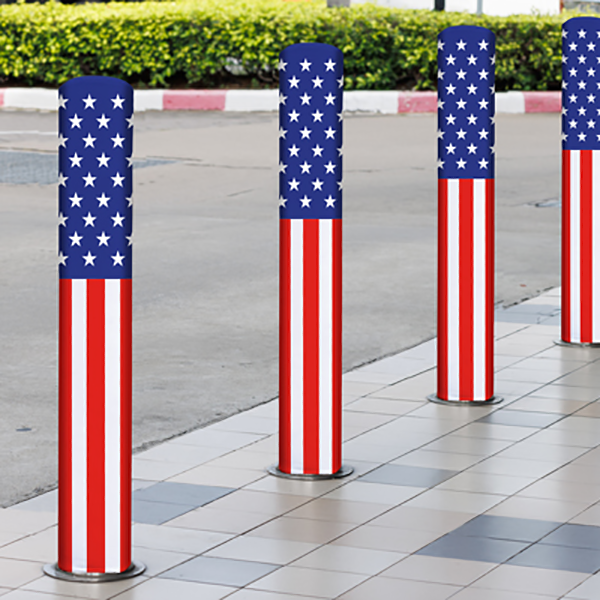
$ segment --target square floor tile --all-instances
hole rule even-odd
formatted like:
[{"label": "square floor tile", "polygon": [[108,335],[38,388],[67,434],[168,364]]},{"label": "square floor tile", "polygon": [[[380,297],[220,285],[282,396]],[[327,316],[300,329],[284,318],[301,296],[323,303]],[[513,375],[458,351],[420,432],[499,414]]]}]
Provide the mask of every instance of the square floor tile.
[{"label": "square floor tile", "polygon": [[445,600],[453,596],[462,588],[455,586],[418,581],[404,580],[379,576],[371,579],[341,596],[339,600],[363,600],[367,599],[382,600]]},{"label": "square floor tile", "polygon": [[452,535],[459,535],[500,539],[522,542],[536,542],[561,526],[561,523],[549,521],[516,518],[488,515],[480,515],[452,532]]},{"label": "square floor tile", "polygon": [[458,471],[401,465],[392,465],[388,464],[374,470],[360,478],[360,481],[366,482],[404,486],[411,486],[423,488],[429,488],[449,479],[458,473]]},{"label": "square floor tile", "polygon": [[318,544],[290,540],[251,536],[240,536],[207,553],[206,556],[210,556],[238,560],[254,561],[273,564],[283,565],[295,560],[317,548]]},{"label": "square floor tile", "polygon": [[344,501],[327,498],[317,498],[303,505],[287,514],[288,517],[325,521],[347,523],[362,524],[367,522],[388,510],[385,505],[369,502],[362,502]]},{"label": "square floor tile", "polygon": [[589,505],[585,504],[537,498],[531,498],[514,496],[507,499],[500,504],[492,508],[487,512],[492,515],[541,520],[564,522],[568,521],[587,508]]},{"label": "square floor tile", "polygon": [[170,579],[153,578],[117,596],[118,600],[164,600],[169,597],[175,600],[220,600],[235,591],[237,588],[186,581],[181,581]]},{"label": "square floor tile", "polygon": [[406,506],[425,508],[436,510],[447,510],[457,512],[475,513],[476,514],[485,512],[503,501],[505,497],[500,495],[477,493],[473,493],[451,490],[445,490],[434,488],[423,493],[406,503]]},{"label": "square floor tile", "polygon": [[336,545],[387,551],[401,553],[412,553],[424,547],[440,536],[440,533],[406,529],[378,527],[376,526],[366,525],[358,528],[333,541],[332,544]]},{"label": "square floor tile", "polygon": [[586,573],[594,573],[600,569],[600,551],[596,550],[569,547],[565,546],[556,546],[537,543],[509,561],[509,564],[530,567]]},{"label": "square floor tile", "polygon": [[0,558],[0,586],[15,588],[28,583],[42,576],[42,572],[43,562],[32,562],[21,560],[16,560],[5,558]]},{"label": "square floor tile", "polygon": [[122,592],[140,584],[146,580],[146,576],[140,576],[133,578],[99,584],[82,583],[60,580],[46,576],[42,576],[21,588],[33,592],[48,594],[47,598],[59,598],[63,596],[74,596],[79,599],[94,600],[105,600],[116,596]]},{"label": "square floor tile", "polygon": [[369,525],[420,531],[427,531],[441,535],[445,534],[457,528],[473,518],[474,514],[466,513],[404,506],[404,505],[388,511],[384,514],[370,522]]},{"label": "square floor tile", "polygon": [[184,552],[192,554],[200,554],[230,539],[233,535],[226,533],[219,533],[211,531],[204,531],[167,526],[161,526],[149,524],[135,524],[133,528],[133,546],[138,547],[144,547],[176,552]]},{"label": "square floor tile", "polygon": [[600,596],[600,575],[594,575],[569,592],[564,598],[570,600],[597,600]]},{"label": "square floor tile", "polygon": [[168,522],[168,526],[172,528],[181,528],[193,530],[203,530],[207,532],[219,532],[227,534],[240,534],[248,531],[274,518],[270,515],[251,512],[246,512],[239,510],[224,510],[213,508],[209,505],[191,511]]},{"label": "square floor tile", "polygon": [[493,563],[502,563],[525,549],[529,544],[525,542],[488,538],[457,535],[450,533],[420,550],[417,554],[425,556],[432,556]]},{"label": "square floor tile", "polygon": [[600,551],[600,527],[588,525],[570,524],[565,524],[551,533],[542,540],[543,544],[591,549]]},{"label": "square floor tile", "polygon": [[523,477],[516,477],[504,475],[485,473],[479,473],[469,470],[458,475],[438,486],[438,489],[444,489],[479,493],[496,494],[505,496],[514,494],[531,484],[536,479]]},{"label": "square floor tile", "polygon": [[173,504],[179,504],[197,507],[205,505],[234,491],[235,488],[208,486],[183,483],[165,482],[161,482],[138,491],[134,492],[134,499],[152,502],[163,502]]},{"label": "square floor tile", "polygon": [[352,481],[326,495],[325,498],[334,499],[345,501],[354,501],[374,503],[390,506],[398,505],[417,495],[425,489],[415,487],[374,483],[359,481]]},{"label": "square floor tile", "polygon": [[478,420],[479,423],[490,423],[515,426],[538,428],[544,428],[562,419],[562,415],[552,413],[532,412],[518,410],[514,411],[505,409],[501,409],[490,414]]},{"label": "square floor tile", "polygon": [[236,587],[243,587],[279,568],[279,565],[258,562],[244,561],[220,558],[200,556],[161,574],[160,578],[191,581]]},{"label": "square floor tile", "polygon": [[334,522],[305,519],[292,518],[285,516],[273,520],[266,524],[259,527],[252,531],[252,535],[258,537],[272,538],[317,544],[324,544],[356,527],[356,525],[351,523]]},{"label": "square floor tile", "polygon": [[159,525],[178,517],[194,509],[194,505],[175,504],[163,502],[152,502],[136,499],[134,496],[132,510],[133,514],[132,519],[134,523],[141,523]]}]

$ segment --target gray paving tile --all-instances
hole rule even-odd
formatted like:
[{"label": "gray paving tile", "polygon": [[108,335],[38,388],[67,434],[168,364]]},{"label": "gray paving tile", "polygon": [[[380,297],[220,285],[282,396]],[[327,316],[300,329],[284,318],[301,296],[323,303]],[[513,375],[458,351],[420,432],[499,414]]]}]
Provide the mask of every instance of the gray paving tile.
[{"label": "gray paving tile", "polygon": [[196,507],[203,506],[236,490],[234,488],[220,487],[170,482],[160,482],[148,487],[134,492],[134,499],[152,502],[161,502],[173,504],[179,504]]},{"label": "gray paving tile", "polygon": [[460,471],[413,466],[388,464],[374,470],[359,479],[365,482],[417,487],[425,488],[432,487],[447,480],[456,475]]},{"label": "gray paving tile", "polygon": [[458,535],[474,537],[481,537],[533,543],[538,541],[549,533],[560,527],[561,523],[550,521],[517,518],[489,515],[480,515],[452,532],[452,535]]},{"label": "gray paving tile", "polygon": [[192,510],[197,507],[193,505],[174,504],[163,502],[151,502],[134,498],[133,503],[133,513],[132,520],[136,523],[152,524],[159,525],[167,522]]},{"label": "gray paving tile", "polygon": [[591,525],[569,524],[565,524],[549,535],[542,540],[543,544],[589,549],[600,551],[600,527]]},{"label": "gray paving tile", "polygon": [[429,556],[496,563],[502,563],[514,556],[526,548],[530,543],[489,538],[455,535],[451,533],[437,540],[420,550],[417,554]]},{"label": "gray paving tile", "polygon": [[508,564],[529,567],[568,571],[584,573],[594,573],[600,569],[600,551],[588,549],[559,546],[538,543],[532,546],[508,561]]},{"label": "gray paving tile", "polygon": [[167,571],[158,576],[161,578],[182,580],[237,587],[243,587],[272,572],[281,566],[266,563],[200,556]]},{"label": "gray paving tile", "polygon": [[505,409],[496,411],[479,419],[477,422],[484,423],[489,423],[537,428],[544,428],[562,419],[564,415],[539,412],[532,412],[516,410],[507,410]]}]

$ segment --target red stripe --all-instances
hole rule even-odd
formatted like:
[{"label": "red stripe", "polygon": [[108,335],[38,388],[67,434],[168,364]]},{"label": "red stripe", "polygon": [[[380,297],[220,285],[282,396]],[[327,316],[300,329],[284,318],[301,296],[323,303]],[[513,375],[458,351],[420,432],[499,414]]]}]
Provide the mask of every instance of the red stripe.
[{"label": "red stripe", "polygon": [[448,399],[448,324],[447,320],[448,304],[448,297],[447,293],[448,285],[448,181],[441,178],[438,182],[438,315],[438,342],[437,351],[438,355],[437,386],[437,396],[442,399]]},{"label": "red stripe", "polygon": [[591,150],[584,150],[580,152],[581,160],[580,166],[581,188],[580,204],[581,208],[580,219],[580,230],[581,234],[580,245],[580,258],[581,274],[580,278],[581,296],[581,342],[590,344],[593,340],[593,332],[592,328],[593,318],[593,227],[592,188],[593,166]]},{"label": "red stripe", "polygon": [[459,279],[460,283],[459,304],[459,399],[464,400],[472,400],[474,396],[473,380],[474,366],[474,329],[473,325],[474,305],[474,279],[473,256],[474,244],[473,219],[474,185],[473,180],[466,179],[459,182]]},{"label": "red stripe", "polygon": [[342,465],[341,451],[342,447],[342,219],[334,219],[332,223],[333,242],[332,289],[333,300],[332,365],[333,388],[332,393],[333,410],[332,465],[334,473],[340,470]]},{"label": "red stripe", "polygon": [[567,342],[571,342],[570,318],[571,308],[570,296],[571,292],[570,287],[570,209],[571,200],[570,195],[571,178],[570,167],[570,151],[563,149],[562,158],[562,262],[562,314],[561,318],[562,324],[562,339]]},{"label": "red stripe", "polygon": [[72,329],[72,307],[71,280],[65,279],[59,281],[59,431],[58,450],[59,454],[58,475],[59,479],[58,496],[58,567],[64,571],[72,573],[72,434],[72,345],[71,341]]},{"label": "red stripe", "polygon": [[280,267],[279,340],[279,469],[285,473],[291,473],[291,374],[291,354],[290,350],[291,332],[291,221],[287,219],[280,219]]},{"label": "red stripe", "polygon": [[306,219],[303,223],[303,360],[303,380],[304,390],[303,403],[304,451],[303,455],[304,463],[303,472],[307,474],[319,474],[319,221],[315,219]]},{"label": "red stripe", "polygon": [[104,449],[105,427],[104,423],[105,411],[105,372],[104,365],[105,343],[105,287],[104,280],[87,280],[87,436],[87,521],[88,535],[87,542],[88,572],[102,573],[105,569],[105,506],[104,502],[105,492],[105,454]]},{"label": "red stripe", "polygon": [[486,399],[491,399],[494,394],[494,298],[495,292],[494,288],[495,260],[495,181],[489,178],[486,182],[486,216],[485,231],[486,253],[485,259],[486,273],[485,306],[486,337],[485,342],[485,389]]},{"label": "red stripe", "polygon": [[131,509],[132,453],[132,279],[125,279],[121,281],[120,342],[120,349],[121,421],[120,425],[121,441],[121,508],[120,512],[121,571],[125,571],[131,565],[131,525],[132,513]]}]

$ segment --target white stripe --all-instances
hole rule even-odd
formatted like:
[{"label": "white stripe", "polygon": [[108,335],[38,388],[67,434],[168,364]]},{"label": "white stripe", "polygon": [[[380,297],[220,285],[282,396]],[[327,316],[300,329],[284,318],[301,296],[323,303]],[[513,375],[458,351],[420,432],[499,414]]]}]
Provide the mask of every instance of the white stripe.
[{"label": "white stripe", "polygon": [[303,219],[292,219],[290,223],[290,252],[291,256],[290,273],[290,319],[291,323],[290,342],[290,374],[291,452],[291,473],[304,473],[303,444],[304,427],[303,422],[303,293]]},{"label": "white stripe", "polygon": [[581,313],[580,276],[581,263],[580,262],[580,230],[581,226],[580,217],[580,187],[581,183],[580,162],[580,151],[571,151],[571,158],[570,163],[571,167],[570,182],[571,187],[570,194],[570,291],[570,316],[571,342],[581,342]]},{"label": "white stripe", "polygon": [[109,573],[118,573],[121,569],[120,544],[120,528],[121,488],[120,480],[121,468],[121,378],[120,367],[121,363],[120,348],[120,300],[121,280],[105,280],[105,450],[105,571]]},{"label": "white stripe", "polygon": [[459,400],[459,358],[460,354],[459,349],[459,255],[459,180],[452,179],[447,181],[447,201],[448,229],[447,233],[448,247],[447,291],[448,307],[447,323],[448,339],[447,345],[448,351],[448,400]]},{"label": "white stripe", "polygon": [[599,258],[600,246],[600,151],[595,150],[591,152],[593,157],[592,172],[592,220],[593,224],[592,239],[592,302],[592,341],[596,343],[600,342],[600,258]]},{"label": "white stripe", "polygon": [[71,343],[72,347],[71,361],[72,369],[72,427],[71,431],[72,441],[71,459],[72,475],[72,569],[75,573],[87,572],[87,384],[87,280],[73,279],[72,284],[72,319],[71,323],[72,337]]},{"label": "white stripe", "polygon": [[486,181],[481,179],[474,180],[473,233],[473,245],[474,277],[473,286],[474,300],[473,304],[474,308],[473,322],[474,340],[473,356],[474,368],[474,400],[485,400],[486,382],[486,343],[486,252]]},{"label": "white stripe", "polygon": [[333,226],[333,220],[319,220],[319,470],[319,474],[331,474],[333,470],[333,395],[332,391],[333,379],[333,367],[332,363],[333,345]]}]

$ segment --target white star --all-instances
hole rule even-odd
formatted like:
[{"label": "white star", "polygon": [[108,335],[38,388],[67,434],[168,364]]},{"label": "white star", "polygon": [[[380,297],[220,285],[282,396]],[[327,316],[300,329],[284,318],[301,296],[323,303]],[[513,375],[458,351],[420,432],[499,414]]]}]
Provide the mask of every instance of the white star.
[{"label": "white star", "polygon": [[446,148],[447,153],[450,154],[454,154],[457,147],[452,144],[449,144]]},{"label": "white star", "polygon": [[472,84],[466,89],[468,89],[468,93],[471,95],[472,94],[476,94],[477,90],[477,87],[473,84]]},{"label": "white star", "polygon": [[304,60],[300,65],[302,69],[302,71],[309,71],[311,64],[307,59],[304,59]]},{"label": "white star", "polygon": [[475,154],[477,150],[477,146],[475,146],[472,142],[467,148],[469,154]]},{"label": "white star", "polygon": [[577,47],[577,44],[573,42],[570,44],[569,45],[569,50],[572,51],[576,51]]},{"label": "white star", "polygon": [[335,169],[336,165],[330,161],[329,162],[329,163],[325,165],[327,175],[328,174],[333,174]]},{"label": "white star", "polygon": [[455,94],[456,87],[451,84],[446,87],[446,89],[448,94],[451,95]]},{"label": "white star", "polygon": [[448,64],[450,65],[454,65],[457,58],[452,55],[448,55],[446,59]]},{"label": "white star", "polygon": [[578,58],[579,64],[584,64],[586,61],[587,57],[584,55],[580,55]]},{"label": "white star", "polygon": [[298,122],[298,119],[300,115],[301,114],[294,110],[292,110],[289,114],[291,123],[292,122]]},{"label": "white star", "polygon": [[488,131],[484,129],[482,129],[479,133],[480,139],[488,139]]},{"label": "white star", "polygon": [[445,102],[440,99],[438,99],[438,107],[439,109],[443,109],[445,104]]},{"label": "white star", "polygon": [[465,109],[467,104],[465,100],[464,102],[464,99],[460,99],[459,101],[458,99],[457,105],[458,109]]},{"label": "white star", "polygon": [[477,117],[472,114],[471,115],[467,117],[469,126],[470,125],[476,125]]},{"label": "white star", "polygon": [[95,142],[97,138],[92,137],[90,132],[85,138],[82,138],[85,143],[85,148],[90,147],[94,148],[94,142]]},{"label": "white star", "polygon": [[584,107],[580,107],[578,110],[579,117],[580,116],[585,116],[587,112],[587,109]]},{"label": "white star", "polygon": [[490,57],[491,64],[494,65],[496,64],[496,58],[495,54]]},{"label": "white star", "polygon": [[83,158],[76,153],[71,157],[68,157],[71,162],[71,167],[81,167],[81,162]]},{"label": "white star", "polygon": [[106,156],[104,152],[101,156],[95,158],[99,161],[99,163],[98,168],[103,167],[108,167],[108,162],[109,162],[111,158],[110,156]]},{"label": "white star", "polygon": [[83,120],[83,119],[78,117],[76,113],[73,117],[68,119],[71,123],[71,128],[81,128],[80,125]]},{"label": "white star", "polygon": [[331,208],[333,208],[335,203],[335,199],[330,195],[325,199],[326,205],[326,207]]},{"label": "white star", "polygon": [[477,57],[473,54],[468,57],[467,58],[469,65],[475,65],[477,61]]},{"label": "white star", "polygon": [[335,130],[331,127],[330,127],[324,132],[326,135],[326,139],[332,139],[334,138]]},{"label": "white star", "polygon": [[287,65],[287,63],[282,60],[279,60],[278,67],[279,70],[284,71]]},{"label": "white star", "polygon": [[123,224],[122,224],[125,219],[125,217],[120,215],[118,211],[115,216],[111,217],[113,221],[113,227],[120,226],[118,227],[123,227]]},{"label": "white star", "polygon": [[312,148],[313,154],[314,157],[318,156],[320,157],[322,156],[323,148],[321,147],[317,144],[316,146]]},{"label": "white star", "polygon": [[591,77],[595,77],[596,73],[596,70],[592,68],[588,69],[588,76]]},{"label": "white star", "polygon": [[594,103],[596,100],[596,96],[595,96],[591,94],[587,96],[588,103]]},{"label": "white star", "polygon": [[298,83],[299,85],[300,80],[294,76],[292,78],[288,80],[291,88],[298,88]]},{"label": "white star", "polygon": [[285,96],[281,93],[280,92],[279,99],[279,104],[281,105],[285,105],[287,98],[287,96]]},{"label": "white star", "polygon": [[295,190],[293,191],[298,191],[298,187],[300,182],[298,181],[294,178],[293,180],[289,182],[290,187],[290,191]]},{"label": "white star", "polygon": [[570,97],[569,95],[569,100],[571,103],[575,103],[577,100],[577,96],[573,94]]},{"label": "white star", "polygon": [[60,94],[58,100],[59,104],[59,108],[66,109],[66,105],[68,101],[69,100],[61,95]]},{"label": "white star", "polygon": [[487,100],[483,99],[479,102],[480,109],[482,110],[486,110],[488,107],[489,103]]},{"label": "white star", "polygon": [[99,202],[99,204],[98,208],[103,207],[108,207],[108,202],[110,201],[110,197],[106,196],[107,195],[103,192],[101,196],[96,198]]},{"label": "white star", "polygon": [[96,177],[93,177],[89,171],[88,175],[83,177],[84,183],[85,181],[85,186],[83,187],[89,187],[87,186],[95,187],[94,184]]},{"label": "white star", "polygon": [[573,68],[569,70],[569,76],[573,77],[577,76],[577,69]]},{"label": "white star", "polygon": [[83,256],[83,258],[85,262],[84,266],[88,266],[89,265],[94,266],[94,261],[96,258],[96,256],[93,256],[90,251],[88,251],[87,255]]},{"label": "white star", "polygon": [[294,144],[289,150],[290,152],[290,157],[294,156],[297,157],[299,156],[299,150],[301,149]]},{"label": "white star", "polygon": [[124,99],[123,97],[122,99],[118,93],[117,96],[111,100],[113,103],[113,109],[120,108],[118,109],[123,109],[123,105]]},{"label": "white star", "polygon": [[567,31],[563,29],[562,33],[562,37],[565,38],[567,37]]},{"label": "white star", "polygon": [[318,122],[316,121],[322,122],[323,113],[322,113],[318,110],[313,113],[312,114],[312,115],[314,122]]},{"label": "white star", "polygon": [[61,173],[59,173],[58,182],[59,187],[62,186],[66,187],[66,182],[69,178],[70,177],[66,177]]},{"label": "white star", "polygon": [[69,217],[63,215],[61,211],[59,214],[58,221],[59,226],[63,226],[66,227],[66,221],[67,221]]},{"label": "white star", "polygon": [[85,105],[85,109],[89,108],[94,109],[95,107],[94,105],[97,100],[92,98],[90,94],[88,94],[88,97],[83,99],[83,101]]},{"label": "white star", "polygon": [[483,69],[479,72],[480,81],[481,80],[487,80],[488,76],[488,72]]},{"label": "white star", "polygon": [[344,78],[343,76],[337,80],[339,89],[340,88],[342,88],[344,84]]},{"label": "white star", "polygon": [[445,45],[445,43],[440,40],[438,40],[438,49],[443,50],[443,49]]},{"label": "white star", "polygon": [[128,203],[128,207],[132,207],[133,201],[132,196],[128,197],[126,199]]},{"label": "white star", "polygon": [[440,130],[439,129],[437,133],[438,139],[443,139],[445,132]]},{"label": "white star", "polygon": [[341,190],[343,189],[343,181],[339,181],[338,183],[337,181],[338,189]]},{"label": "white star", "polygon": [[94,221],[98,218],[94,216],[93,217],[89,211],[87,216],[82,217],[84,221],[85,225],[85,227],[90,226],[94,227],[95,225]]},{"label": "white star", "polygon": [[279,166],[279,173],[285,173],[285,172],[287,168],[287,164],[281,163],[280,161]]},{"label": "white star", "polygon": [[128,128],[132,128],[134,125],[134,116],[133,114],[128,118],[126,118],[126,120],[128,124]]},{"label": "white star", "polygon": [[466,76],[466,71],[463,71],[461,68],[461,70],[457,72],[457,76],[459,80],[464,80]]},{"label": "white star", "polygon": [[487,41],[483,40],[479,43],[480,50],[487,50],[489,45]]},{"label": "white star", "polygon": [[466,133],[465,131],[461,129],[462,130],[457,131],[458,140],[459,139],[465,139]]},{"label": "white star", "polygon": [[302,102],[302,105],[308,105],[310,104],[311,96],[310,96],[306,93],[304,93],[300,98]]},{"label": "white star", "polygon": [[590,42],[587,47],[589,51],[595,51],[596,45],[592,42]]},{"label": "white star", "polygon": [[459,159],[459,161],[457,161],[457,165],[458,169],[465,169],[466,163],[467,162],[462,159]]},{"label": "white star", "polygon": [[71,241],[71,246],[78,245],[76,246],[81,246],[81,243],[80,243],[83,238],[83,236],[79,236],[77,232],[75,232],[73,236],[68,236]]},{"label": "white star", "polygon": [[581,133],[577,135],[579,136],[578,137],[580,142],[584,142],[586,139],[587,135],[585,133]]},{"label": "white star", "polygon": [[301,206],[304,207],[309,207],[310,205],[311,199],[306,196],[306,193],[305,196],[302,198],[300,200],[302,204]]},{"label": "white star", "polygon": [[582,29],[578,31],[579,38],[585,38],[586,36],[586,31]]},{"label": "white star", "polygon": [[97,120],[99,124],[99,128],[107,128],[108,130],[108,124],[111,119],[106,117],[103,113],[101,117],[96,119]]},{"label": "white star", "polygon": [[443,80],[445,72],[440,69],[438,69],[438,78],[439,80]]},{"label": "white star", "polygon": [[326,71],[333,71],[336,64],[336,63],[331,60],[333,59],[329,59],[328,62],[324,63],[325,68],[326,66]]},{"label": "white star", "polygon": [[321,88],[324,80],[317,76],[312,81],[314,89],[315,88]]},{"label": "white star", "polygon": [[457,42],[457,50],[466,50],[466,42],[463,40],[461,40]]},{"label": "white star", "polygon": [[320,180],[318,178],[312,182],[314,192],[316,190],[322,191],[322,185],[323,187],[324,182]]},{"label": "white star", "polygon": [[588,128],[595,128],[596,124],[596,122],[592,120],[589,120],[587,124],[588,124]]},{"label": "white star", "polygon": [[287,204],[287,199],[286,199],[281,196],[280,195],[279,202],[279,207],[285,208],[286,202]]},{"label": "white star", "polygon": [[439,169],[443,169],[445,163],[446,162],[438,158],[437,164],[437,168]]},{"label": "white star", "polygon": [[114,262],[113,261],[113,266],[117,266],[117,263],[119,266],[123,266],[123,261],[125,257],[124,255],[120,255],[120,254],[118,250],[116,254],[111,256]]},{"label": "white star", "polygon": [[287,135],[287,130],[285,130],[282,128],[280,128],[279,131],[279,139],[285,139],[286,133]]},{"label": "white star", "polygon": [[483,160],[479,161],[479,165],[481,169],[487,169],[488,167],[488,161],[485,159],[481,159]]},{"label": "white star", "polygon": [[306,127],[301,130],[300,131],[302,138],[300,139],[310,139],[311,131]]},{"label": "white star", "polygon": [[324,97],[325,101],[326,101],[326,105],[333,105],[335,100],[335,96],[331,93],[328,94],[328,95]]},{"label": "white star", "polygon": [[456,120],[456,117],[451,114],[446,117],[448,125],[454,125]]},{"label": "white star", "polygon": [[300,165],[303,174],[306,173],[310,173],[310,170],[312,167],[313,166],[306,161],[301,165]]},{"label": "white star", "polygon": [[104,245],[108,247],[108,241],[110,238],[110,236],[107,236],[104,231],[100,236],[96,236],[99,241],[99,246],[100,246]]},{"label": "white star", "polygon": [[77,192],[72,196],[68,198],[71,202],[71,207],[77,206],[81,208],[81,204],[80,204],[83,199],[82,197],[78,196]]},{"label": "white star", "polygon": [[66,266],[66,261],[68,257],[69,256],[63,255],[62,251],[60,251],[58,257],[58,261],[59,265],[64,266]]},{"label": "white star", "polygon": [[578,82],[578,86],[580,90],[583,89],[585,89],[587,85],[587,82],[582,80],[583,81]]},{"label": "white star", "polygon": [[569,123],[570,128],[576,128],[577,126],[577,121],[575,120],[571,120]]},{"label": "white star", "polygon": [[118,147],[116,146],[123,148],[122,142],[126,139],[123,137],[121,137],[119,133],[114,137],[110,139],[113,143],[113,148]]},{"label": "white star", "polygon": [[66,143],[68,139],[63,136],[62,133],[59,133],[58,138],[58,143],[59,147],[63,147],[66,148]]},{"label": "white star", "polygon": [[122,176],[121,177],[119,172],[114,176],[110,176],[113,181],[113,187],[123,187],[122,183],[125,179],[126,178]]},{"label": "white star", "polygon": [[132,167],[133,160],[132,156],[128,156],[130,157],[125,157],[128,164],[127,165],[129,168]]}]

